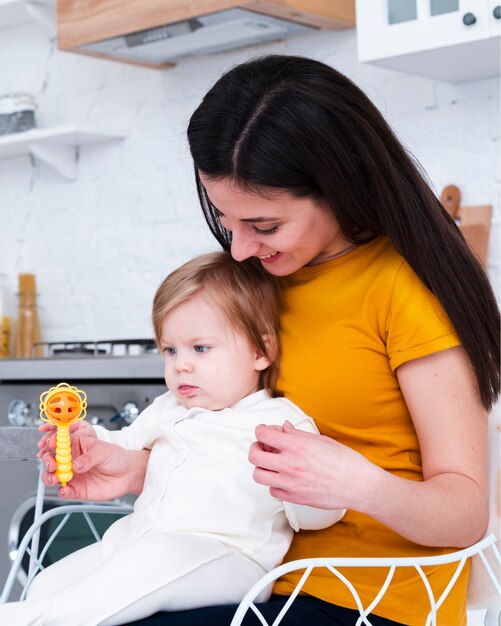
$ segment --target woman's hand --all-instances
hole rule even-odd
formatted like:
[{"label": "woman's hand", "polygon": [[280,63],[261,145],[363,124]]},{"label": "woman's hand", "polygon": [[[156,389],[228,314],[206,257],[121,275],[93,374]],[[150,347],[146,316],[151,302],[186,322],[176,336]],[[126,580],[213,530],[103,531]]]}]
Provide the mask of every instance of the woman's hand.
[{"label": "woman's hand", "polygon": [[[42,458],[46,452],[54,451],[56,446],[56,426],[48,423],[44,423],[38,427],[40,432],[45,433],[41,438],[38,444],[39,449],[38,458]],[[72,447],[81,435],[97,438],[94,428],[87,422],[81,420],[69,426],[71,436],[71,443]],[[78,437],[73,433],[78,433]]]},{"label": "woman's hand", "polygon": [[[77,422],[71,429],[71,444],[74,476],[65,487],[59,487],[58,494],[61,498],[99,501],[112,499],[128,493],[141,493],[149,455],[148,450],[130,451],[115,445],[98,440],[93,428],[84,422]],[[41,459],[46,470],[42,476],[42,481],[49,486],[56,485],[58,481],[55,475],[56,464],[54,456],[55,450],[55,428],[45,423],[38,429],[45,433],[38,445],[41,449],[38,455]]]},{"label": "woman's hand", "polygon": [[382,470],[371,463],[356,451],[326,436],[310,433],[297,429],[288,421],[281,427],[261,425],[256,428],[257,441],[250,448],[249,461],[255,466],[254,481],[269,487],[271,495],[285,501],[326,509],[351,509],[362,510],[369,507],[375,490],[381,495],[376,485]]}]

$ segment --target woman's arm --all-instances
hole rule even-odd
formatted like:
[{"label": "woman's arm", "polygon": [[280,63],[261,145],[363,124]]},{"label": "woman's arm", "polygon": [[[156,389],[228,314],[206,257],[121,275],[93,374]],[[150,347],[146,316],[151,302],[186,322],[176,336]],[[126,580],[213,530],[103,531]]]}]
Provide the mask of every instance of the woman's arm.
[{"label": "woman's arm", "polygon": [[[327,437],[301,432],[288,425],[281,433],[260,425],[256,431],[258,441],[251,447],[249,458],[256,467],[254,477],[258,483],[270,486],[272,495],[284,500],[326,509],[345,508],[366,513],[410,540],[423,545],[464,547],[473,543],[485,533],[488,510],[487,471],[487,418],[477,394],[473,373],[463,348],[456,347],[402,364],[396,372],[419,439],[423,464],[423,483],[402,479],[374,465],[357,452]],[[277,452],[266,452],[262,445],[274,448]]]},{"label": "woman's arm", "polygon": [[394,529],[411,540],[429,545],[451,545],[462,547],[470,545],[482,537],[487,527],[488,515],[488,470],[487,415],[478,396],[474,374],[465,351],[461,346],[408,362],[398,368],[397,376],[417,433],[421,451],[424,483],[410,483],[391,476],[387,485],[408,500],[419,499],[423,512],[420,520],[411,520],[404,507],[396,507],[389,501],[387,510],[379,512],[383,522],[388,516],[395,519]]}]

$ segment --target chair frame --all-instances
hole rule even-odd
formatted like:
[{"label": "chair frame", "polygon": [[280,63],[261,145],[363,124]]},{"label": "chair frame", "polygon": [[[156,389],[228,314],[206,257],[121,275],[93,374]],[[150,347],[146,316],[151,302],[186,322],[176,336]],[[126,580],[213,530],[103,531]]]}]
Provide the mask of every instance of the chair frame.
[{"label": "chair frame", "polygon": [[[360,615],[355,626],[373,626],[368,618],[389,588],[397,567],[413,567],[423,582],[430,604],[430,610],[424,626],[437,626],[437,612],[452,588],[464,567],[468,558],[478,555],[486,571],[496,593],[501,597],[501,586],[486,556],[489,550],[494,561],[501,566],[501,556],[496,544],[496,536],[491,534],[472,546],[446,555],[418,557],[373,558],[334,558],[308,558],[289,562],[281,565],[264,575],[248,592],[239,604],[230,626],[239,626],[250,608],[263,626],[279,626],[290,607],[298,595],[314,568],[326,568],[337,578],[343,582],[350,591]],[[31,583],[38,572],[44,569],[42,562],[51,544],[67,522],[70,516],[76,514],[83,515],[96,541],[101,538],[90,517],[91,513],[112,513],[127,514],[132,512],[132,505],[106,502],[100,503],[83,503],[63,505],[42,513],[45,490],[45,486],[40,479],[38,484],[35,508],[34,521],[19,544],[17,553],[0,597],[0,604],[7,602],[20,569],[24,555],[28,552],[30,559],[28,578],[20,599],[24,599]],[[305,570],[293,592],[272,624],[268,623],[254,602],[262,591],[281,576],[296,570]],[[361,568],[359,567],[388,568],[388,572],[382,587],[369,605],[364,607],[359,595],[351,582],[336,568]],[[448,584],[438,599],[434,597],[430,584],[422,567],[455,563],[458,564]],[[64,516],[39,555],[39,539],[41,526],[56,516]],[[501,611],[497,609],[487,609],[484,626],[499,626]],[[43,470],[40,463],[40,478]]]},{"label": "chair frame", "polygon": [[[369,619],[370,615],[386,592],[390,585],[397,567],[412,567],[416,570],[426,589],[430,605],[430,612],[424,626],[437,626],[436,616],[439,609],[458,578],[468,558],[478,555],[482,562],[497,594],[501,596],[501,586],[485,554],[490,550],[495,559],[501,566],[501,556],[496,545],[496,537],[492,534],[470,547],[444,555],[428,557],[366,558],[310,558],[292,561],[279,566],[266,574],[251,588],[239,604],[230,626],[240,626],[248,610],[252,610],[263,626],[279,626],[288,610],[298,595],[314,568],[326,568],[336,577],[344,583],[351,592],[360,615],[355,626],[373,626]],[[38,572],[44,569],[42,562],[51,544],[65,525],[71,514],[82,514],[97,542],[101,539],[89,515],[91,513],[112,513],[129,514],[132,509],[130,505],[125,505],[107,503],[97,504],[80,503],[60,506],[38,516],[23,538],[19,546],[17,555],[12,565],[0,599],[0,604],[7,602],[25,553],[30,554],[30,563],[28,579],[21,597],[23,601],[32,581]],[[265,588],[281,576],[296,570],[305,570],[298,584],[275,620],[270,625],[259,610],[254,601]],[[388,568],[388,574],[379,592],[370,604],[365,609],[355,588],[345,576],[337,570],[341,568],[354,568],[367,567]],[[423,570],[425,566],[457,563],[456,569],[448,584],[438,599],[435,599],[430,585]],[[38,553],[38,535],[43,524],[57,516],[64,516],[39,555]],[[485,626],[498,626],[499,610],[488,610],[485,621]]]},{"label": "chair frame", "polygon": [[[241,602],[229,626],[240,626],[248,610],[252,610],[263,626],[278,626],[294,601],[314,568],[326,568],[336,577],[343,582],[350,591],[360,615],[355,626],[372,626],[369,617],[389,587],[397,567],[413,567],[417,572],[425,587],[430,604],[430,610],[424,626],[437,626],[437,611],[443,603],[459,576],[468,558],[478,555],[482,562],[497,594],[501,596],[501,586],[486,556],[487,550],[491,550],[495,560],[501,565],[501,557],[496,544],[495,534],[490,534],[479,542],[465,549],[444,555],[420,557],[372,558],[309,558],[292,561],[279,566],[262,577],[249,591]],[[305,570],[291,595],[274,621],[270,625],[259,610],[254,601],[265,588],[283,575],[296,570]],[[388,568],[388,574],[379,592],[370,604],[365,609],[355,588],[345,576],[338,571],[337,567],[348,568],[370,567]],[[448,584],[438,599],[434,597],[430,584],[422,567],[451,563],[458,563],[456,569]],[[485,619],[485,626],[498,626],[500,611],[488,609]]]},{"label": "chair frame", "polygon": [[[130,514],[133,509],[132,505],[124,503],[117,504],[112,502],[94,503],[78,503],[59,506],[42,514],[45,491],[45,487],[41,479],[43,468],[40,462],[38,483],[34,515],[34,521],[19,544],[16,557],[12,564],[0,598],[0,604],[7,603],[14,584],[22,565],[22,561],[26,553],[30,556],[27,581],[24,585],[20,600],[24,600],[30,585],[37,574],[44,569],[43,560],[51,545],[68,521],[71,515],[82,514],[96,541],[100,541],[101,538],[90,516],[91,513],[107,514],[111,513],[118,514]],[[57,516],[63,516],[63,518],[51,535],[43,549],[39,554],[39,540],[41,527],[47,522]]]}]

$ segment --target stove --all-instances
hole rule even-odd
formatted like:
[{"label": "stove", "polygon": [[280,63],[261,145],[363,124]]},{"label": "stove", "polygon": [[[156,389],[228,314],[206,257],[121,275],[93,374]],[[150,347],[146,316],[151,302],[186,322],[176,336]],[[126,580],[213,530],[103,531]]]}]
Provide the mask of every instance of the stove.
[{"label": "stove", "polygon": [[81,388],[87,393],[88,399],[87,419],[93,423],[100,423],[107,427],[116,429],[131,422],[156,396],[165,391],[162,357],[158,353],[153,339],[135,339],[88,342],[51,342],[41,344],[43,357],[23,359],[0,359],[0,425],[31,426],[39,424],[38,408],[40,393],[59,382],[66,382]]},{"label": "stove", "polygon": [[[129,339],[104,341],[73,341],[51,342],[40,344],[42,357],[23,359],[0,359],[0,427],[10,426],[32,428],[40,424],[39,413],[40,394],[61,381],[76,386],[86,391],[88,404],[86,420],[93,424],[100,424],[110,429],[118,429],[130,424],[145,407],[166,390],[163,374],[163,359],[157,350],[153,339]],[[0,510],[0,589],[5,581],[10,565],[9,554],[14,547],[8,544],[8,537],[13,535],[12,523],[32,504],[37,484],[38,469],[34,451],[33,457],[28,460],[0,461],[2,476],[0,491],[2,506]],[[54,491],[48,490],[47,501],[53,506],[57,505]]]}]

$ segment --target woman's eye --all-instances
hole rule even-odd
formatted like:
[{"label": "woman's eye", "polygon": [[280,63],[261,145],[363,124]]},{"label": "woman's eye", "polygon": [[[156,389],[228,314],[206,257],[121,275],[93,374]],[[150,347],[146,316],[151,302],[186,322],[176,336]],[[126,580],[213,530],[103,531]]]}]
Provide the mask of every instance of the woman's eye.
[{"label": "woman's eye", "polygon": [[259,229],[255,227],[254,228],[256,233],[260,234],[261,235],[271,235],[278,231],[278,227],[276,226],[273,227],[268,229]]},{"label": "woman's eye", "polygon": [[209,349],[209,347],[205,345],[195,345],[194,348],[196,352],[201,353],[206,353]]},{"label": "woman's eye", "polygon": [[176,349],[171,347],[168,347],[164,348],[164,353],[171,356],[175,354],[176,353]]}]

